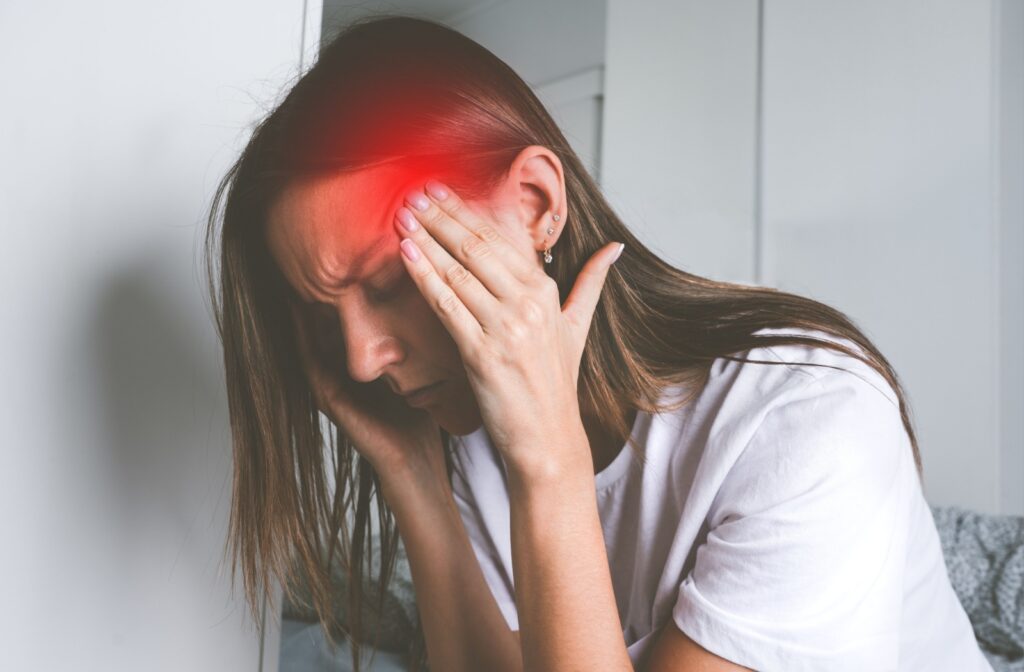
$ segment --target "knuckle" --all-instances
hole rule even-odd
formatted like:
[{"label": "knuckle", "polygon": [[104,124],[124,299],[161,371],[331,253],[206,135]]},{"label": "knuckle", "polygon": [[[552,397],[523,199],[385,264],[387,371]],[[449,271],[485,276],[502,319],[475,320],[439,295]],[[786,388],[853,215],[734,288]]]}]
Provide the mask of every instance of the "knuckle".
[{"label": "knuckle", "polygon": [[478,369],[486,370],[489,360],[493,358],[488,356],[488,348],[486,342],[475,339],[468,339],[468,342],[463,344],[465,355],[466,365],[471,364]]},{"label": "knuckle", "polygon": [[456,313],[460,304],[458,297],[453,292],[447,291],[438,298],[436,303],[438,308],[442,313],[451,315]]},{"label": "knuckle", "polygon": [[456,198],[455,198],[450,194],[446,204],[446,209],[453,217],[458,218],[462,216],[465,212],[465,206]]},{"label": "knuckle", "polygon": [[447,254],[447,250],[433,236],[426,236],[422,243],[418,243],[424,251],[429,250],[432,252],[426,256],[430,257],[437,256],[443,257]]},{"label": "knuckle", "polygon": [[486,347],[468,346],[467,351],[465,365],[472,372],[484,379],[488,379],[492,378],[496,359],[490,351]]},{"label": "knuckle", "polygon": [[465,267],[458,263],[454,263],[446,272],[446,279],[450,285],[459,285],[465,283],[470,279],[470,275]]},{"label": "knuckle", "polygon": [[418,279],[422,280],[426,280],[433,271],[433,269],[426,265],[424,265],[413,269],[413,272]]},{"label": "knuckle", "polygon": [[424,215],[428,225],[435,226],[441,223],[446,216],[444,212],[435,207],[431,207]]},{"label": "knuckle", "polygon": [[560,301],[560,290],[557,281],[553,278],[543,273],[542,277],[538,280],[541,292],[549,298]]},{"label": "knuckle", "polygon": [[487,225],[477,228],[476,234],[479,238],[488,243],[493,243],[499,239],[500,235],[494,227]]},{"label": "knuckle", "polygon": [[521,320],[528,325],[535,325],[539,324],[543,321],[544,313],[541,305],[531,297],[525,297],[520,304],[520,310]]},{"label": "knuckle", "polygon": [[462,247],[462,251],[468,258],[485,258],[490,252],[490,247],[486,242],[475,236],[468,236],[463,242]]},{"label": "knuckle", "polygon": [[505,321],[504,326],[504,337],[513,347],[523,342],[528,337],[528,327],[521,319],[510,319]]}]

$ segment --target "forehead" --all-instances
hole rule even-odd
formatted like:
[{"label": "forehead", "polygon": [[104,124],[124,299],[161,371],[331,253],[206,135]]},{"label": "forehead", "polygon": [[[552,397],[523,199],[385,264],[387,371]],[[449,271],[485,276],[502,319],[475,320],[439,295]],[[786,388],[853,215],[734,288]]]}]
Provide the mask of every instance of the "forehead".
[{"label": "forehead", "polygon": [[296,264],[314,266],[335,278],[351,273],[354,259],[383,238],[397,237],[391,222],[394,212],[402,203],[405,190],[412,186],[412,181],[394,168],[383,166],[296,181],[289,185],[274,202],[267,213],[267,241],[273,255],[286,269]]}]

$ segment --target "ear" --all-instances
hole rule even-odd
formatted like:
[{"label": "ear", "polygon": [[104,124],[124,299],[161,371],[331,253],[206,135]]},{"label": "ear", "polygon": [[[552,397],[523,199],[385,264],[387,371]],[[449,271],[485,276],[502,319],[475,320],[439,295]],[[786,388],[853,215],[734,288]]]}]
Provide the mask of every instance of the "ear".
[{"label": "ear", "polygon": [[554,246],[566,224],[567,216],[566,195],[563,168],[559,158],[548,148],[536,144],[522,149],[511,164],[505,179],[500,187],[502,208],[518,229],[528,237],[534,250],[539,253],[547,247]]}]

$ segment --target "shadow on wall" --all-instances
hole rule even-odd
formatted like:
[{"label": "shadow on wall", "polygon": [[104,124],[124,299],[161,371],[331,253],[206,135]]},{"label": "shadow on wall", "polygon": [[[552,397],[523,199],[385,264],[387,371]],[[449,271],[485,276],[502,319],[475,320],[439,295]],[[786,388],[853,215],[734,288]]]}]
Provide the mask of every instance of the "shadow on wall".
[{"label": "shadow on wall", "polygon": [[[240,587],[231,597],[227,561],[221,562],[230,505],[231,459],[222,363],[211,315],[196,316],[198,284],[186,285],[181,279],[194,279],[197,274],[183,273],[177,261],[185,258],[176,240],[174,245],[153,245],[147,250],[137,251],[104,282],[92,322],[81,331],[89,340],[82,349],[96,361],[95,404],[110,454],[109,493],[111,538],[98,542],[119,548],[120,565],[110,570],[123,582],[121,597],[125,628],[130,631],[134,618],[174,605],[179,617],[194,624],[198,638],[238,637],[239,623],[245,624],[255,642],[259,635],[245,611]],[[193,228],[177,227],[172,234],[183,231],[193,235]],[[157,648],[170,645],[153,642]]]}]

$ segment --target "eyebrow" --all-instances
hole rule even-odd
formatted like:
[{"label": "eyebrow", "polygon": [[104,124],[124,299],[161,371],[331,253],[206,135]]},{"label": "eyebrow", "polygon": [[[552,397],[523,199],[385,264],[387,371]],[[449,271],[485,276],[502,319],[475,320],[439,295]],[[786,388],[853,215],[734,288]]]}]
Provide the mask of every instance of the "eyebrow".
[{"label": "eyebrow", "polygon": [[349,287],[357,282],[361,279],[359,273],[370,259],[383,249],[389,242],[387,236],[380,236],[373,243],[354,258],[352,265],[355,271],[342,277],[338,281],[331,283],[333,287],[341,289]]}]

